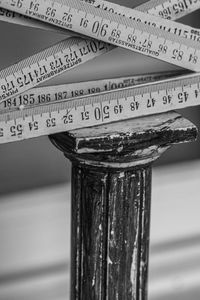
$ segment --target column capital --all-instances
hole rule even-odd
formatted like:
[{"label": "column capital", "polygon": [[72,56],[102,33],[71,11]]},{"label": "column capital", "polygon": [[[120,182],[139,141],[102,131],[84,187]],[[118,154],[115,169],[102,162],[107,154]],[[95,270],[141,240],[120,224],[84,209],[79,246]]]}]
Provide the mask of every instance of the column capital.
[{"label": "column capital", "polygon": [[168,149],[171,145],[195,140],[197,135],[197,129],[190,121],[184,118],[179,114],[175,112],[169,112],[165,113],[142,117],[88,128],[83,128],[50,136],[51,141],[71,160],[77,160],[81,163],[101,167],[120,168],[125,168],[148,164],[154,161],[164,152]]},{"label": "column capital", "polygon": [[107,299],[140,300],[147,300],[148,265],[149,245],[150,215],[151,193],[151,163],[173,144],[191,141],[196,138],[197,130],[193,124],[175,112],[161,114],[118,122],[89,128],[84,128],[50,136],[51,141],[72,161],[72,185],[71,268],[71,300],[103,300]]}]

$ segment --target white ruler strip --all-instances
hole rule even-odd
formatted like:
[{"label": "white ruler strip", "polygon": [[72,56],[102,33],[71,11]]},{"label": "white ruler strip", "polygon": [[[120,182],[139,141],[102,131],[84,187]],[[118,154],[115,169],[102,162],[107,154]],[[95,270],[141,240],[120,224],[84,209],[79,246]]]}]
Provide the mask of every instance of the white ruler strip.
[{"label": "white ruler strip", "polygon": [[0,143],[12,142],[44,135],[86,127],[93,126],[136,117],[164,112],[175,109],[180,109],[185,107],[199,105],[200,103],[200,74],[189,75],[146,84],[117,90],[116,91],[104,92],[96,95],[84,96],[73,99],[69,99],[25,109],[21,111],[16,111],[4,114],[0,116]]},{"label": "white ruler strip", "polygon": [[[166,19],[175,20],[184,16],[198,9],[199,9],[199,4],[200,0],[151,0],[141,5],[136,7],[135,9],[154,15],[159,16]],[[70,32],[66,32],[66,31],[59,28],[55,28],[55,27],[38,21],[22,15],[0,7],[0,21],[2,21],[19,25],[30,27],[40,28],[41,29],[54,31],[65,34],[70,35]],[[101,0],[79,0],[90,4],[96,7],[100,7],[105,10],[110,10],[108,11],[113,12],[112,3],[102,4]]]},{"label": "white ruler strip", "polygon": [[58,75],[98,56],[107,52],[113,48],[111,45],[95,40],[86,40],[79,38],[69,38],[51,47],[13,65],[1,71],[0,72],[0,102],[13,97]]},{"label": "white ruler strip", "polygon": [[[36,28],[47,30],[51,30],[54,31],[59,32],[59,29],[53,27],[48,24],[43,23],[27,17],[17,13],[11,11],[3,8],[0,8],[0,21],[1,21],[13,24],[19,25]],[[63,32],[64,34],[64,31],[60,31]]]},{"label": "white ruler strip", "polygon": [[[49,69],[49,59],[47,54],[45,54],[46,52],[39,53],[12,66],[4,70],[0,71],[0,102],[8,99],[26,91],[27,90],[36,86],[40,83],[44,82],[49,79],[65,71],[63,67],[64,61],[63,63],[62,55],[59,51],[59,48],[62,48],[64,52],[63,44],[66,42],[61,42],[55,46],[50,48],[51,58],[51,65]],[[74,52],[76,55],[77,60],[82,59],[83,53],[87,61],[94,58],[94,51],[95,53],[95,57],[99,56],[111,50],[113,48],[107,44],[100,43],[88,41],[85,40],[85,43],[82,48],[81,53],[78,45],[77,49],[74,44]],[[109,10],[112,8],[114,10],[115,7],[106,6],[104,1],[104,9]],[[178,59],[182,52],[177,52],[174,56]],[[161,52],[166,51],[166,46],[161,46]],[[67,48],[67,41],[65,51],[68,52],[71,50]],[[77,38],[77,42],[84,43],[82,39],[78,40]],[[40,61],[41,57],[46,58],[46,62],[45,60]],[[191,59],[195,60],[196,55]],[[99,2],[93,2],[97,5]],[[112,6],[114,4],[110,3],[108,4]],[[97,0],[101,3],[103,1]],[[31,62],[37,62],[37,64],[33,63]],[[152,1],[149,2],[149,6]],[[72,55],[71,51],[69,55]],[[43,70],[40,76],[41,70]]]},{"label": "white ruler strip", "polygon": [[163,18],[166,19],[173,20],[178,19],[198,9],[199,9],[200,0],[154,0],[147,2],[142,5],[138,9],[145,12],[146,10],[150,14],[154,15],[158,15]]},{"label": "white ruler strip", "polygon": [[113,90],[146,83],[158,80],[162,80],[184,74],[180,71],[171,71],[169,72],[161,72],[149,74],[144,74],[132,76],[100,80],[67,84],[58,85],[52,86],[45,86],[37,88],[34,88],[21,94],[6,100],[0,103],[0,114],[13,110],[19,109],[23,109],[28,106],[31,107],[38,105],[52,102],[67,99],[73,98],[81,96]]},{"label": "white ruler strip", "polygon": [[[197,40],[196,29],[185,25],[175,23],[171,20],[167,20],[135,10],[120,6],[116,4],[112,4],[113,9],[122,15],[114,14],[81,1],[77,0],[70,0],[66,1],[58,0],[45,0],[41,1],[37,0],[0,0],[0,6],[44,22],[76,32],[102,41],[134,51],[189,69],[196,71],[200,71],[200,42]],[[103,3],[106,1],[100,1]]]}]

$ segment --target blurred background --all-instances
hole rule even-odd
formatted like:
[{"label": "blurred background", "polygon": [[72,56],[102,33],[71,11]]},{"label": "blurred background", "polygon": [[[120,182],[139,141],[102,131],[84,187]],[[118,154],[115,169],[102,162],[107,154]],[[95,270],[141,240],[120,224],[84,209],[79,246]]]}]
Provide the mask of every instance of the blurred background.
[{"label": "blurred background", "polygon": [[[0,299],[32,299],[67,299],[69,278],[70,210],[70,178],[71,164],[64,157],[50,142],[46,136],[34,139],[10,144],[0,145],[0,264]],[[198,187],[200,183],[200,145],[198,141],[193,143],[175,146],[163,155],[155,165],[153,177],[152,231],[150,265],[150,299],[159,300],[172,299],[187,299],[200,300],[200,223],[198,214],[200,207]],[[174,66],[121,49],[117,49],[105,55],[51,80],[47,84],[79,82],[83,81],[178,69]],[[0,50],[0,70],[65,38],[65,35],[0,22],[1,45]],[[180,111],[182,115],[189,119],[198,126],[200,113],[200,107],[193,107]],[[200,27],[199,10],[184,18],[180,22],[196,27]],[[125,0],[122,5],[132,7],[132,1]],[[143,1],[134,1],[135,6]]]}]

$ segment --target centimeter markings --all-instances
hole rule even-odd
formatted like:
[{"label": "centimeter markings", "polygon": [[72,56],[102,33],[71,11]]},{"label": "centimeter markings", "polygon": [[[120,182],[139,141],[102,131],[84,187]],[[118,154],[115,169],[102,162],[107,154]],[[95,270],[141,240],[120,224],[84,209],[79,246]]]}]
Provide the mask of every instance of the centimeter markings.
[{"label": "centimeter markings", "polygon": [[[199,8],[199,0],[152,0],[144,3],[136,8],[136,9],[144,12],[148,12],[150,14],[160,16],[166,19],[175,20],[184,16]],[[65,32],[67,31],[50,25],[51,24],[46,24],[14,12],[4,8],[0,8],[0,21],[2,21],[24,26],[39,28],[41,29],[55,31],[64,34],[70,35],[70,32]],[[115,12],[114,8],[113,8],[111,3],[103,4],[101,0],[80,0],[88,3],[92,5],[97,8],[101,8],[105,10],[109,10],[111,12]]]},{"label": "centimeter markings", "polygon": [[[13,66],[1,71],[0,74],[0,102],[10,98],[11,96],[15,96],[47,80],[51,77],[53,77],[65,71],[66,60],[64,63],[63,60],[63,55],[56,49],[63,48],[63,42],[58,43],[56,47],[52,47],[50,52],[52,56],[50,60],[51,60],[51,64],[49,66],[49,57],[45,56],[40,53],[33,56],[29,59],[26,59]],[[85,39],[85,44],[80,51],[79,45],[74,51],[75,56],[79,61],[84,52],[85,61],[92,59],[95,55],[96,57],[109,51],[113,48],[107,44],[99,44],[95,41],[88,40],[87,42]],[[120,13],[119,7],[111,3],[99,0],[92,1],[95,6],[95,8],[99,8],[99,4],[103,5],[103,9],[111,11],[115,13]],[[174,54],[177,59],[180,59],[182,54],[182,50],[181,50]],[[17,3],[18,0],[13,0],[15,4],[18,3],[17,5],[20,6],[23,0],[19,0]],[[70,55],[73,56],[73,52],[66,46],[65,52],[69,52],[70,51]],[[164,46],[161,45],[162,51],[166,52],[166,45]],[[131,11],[129,8],[128,12],[128,16],[131,17]],[[40,61],[41,56],[46,58],[46,62],[45,60]],[[139,6],[139,9],[145,10],[144,6]],[[152,2],[148,2],[148,8],[153,6],[149,4]],[[80,38],[79,43],[84,43]],[[70,21],[70,15],[66,18]],[[33,61],[38,63],[31,64]],[[195,60],[196,56],[191,59]],[[146,42],[148,47],[148,42]]]},{"label": "centimeter markings", "polygon": [[76,0],[68,0],[67,2],[62,0],[45,0],[41,1],[37,0],[0,0],[0,6],[28,16],[78,33],[118,46],[155,58],[189,69],[196,71],[200,71],[200,44],[196,34],[196,29],[186,25],[178,24],[170,20],[162,19],[158,17],[147,14],[137,10],[134,10],[114,4],[111,5],[120,11],[121,15],[115,14],[99,8],[98,9],[87,3]]},{"label": "centimeter markings", "polygon": [[48,104],[41,105],[31,108],[26,108],[21,111],[14,111],[0,115],[0,143],[5,143],[61,132],[84,127],[88,127],[141,116],[153,114],[200,104],[200,74],[192,74],[156,82],[149,83],[117,90],[88,96],[84,96],[68,100],[64,100]]},{"label": "centimeter markings", "polygon": [[45,30],[49,30],[57,32],[61,31],[59,32],[63,33],[67,31],[60,30],[48,24],[43,23],[17,13],[11,11],[3,8],[0,8],[0,21],[1,21],[13,24],[25,26],[30,27],[37,28]]},{"label": "centimeter markings", "polygon": [[52,86],[45,86],[37,88],[34,88],[24,93],[12,98],[6,100],[0,104],[0,114],[11,111],[19,109],[21,110],[27,107],[31,107],[43,104],[61,100],[68,99],[81,96],[113,90],[146,83],[158,80],[163,80],[167,78],[183,75],[184,73],[180,71],[171,71],[169,72],[161,72],[146,74],[124,77],[92,81],[75,83],[58,85]]},{"label": "centimeter markings", "polygon": [[174,20],[174,19],[178,19],[200,8],[199,7],[200,0],[153,0],[149,2],[147,2],[141,6],[141,11],[148,11],[149,14],[154,15],[158,15],[165,19]]},{"label": "centimeter markings", "polygon": [[[195,28],[184,26],[181,27],[181,25],[173,22],[167,24],[171,26],[164,26],[162,19],[166,19],[163,14],[161,19],[155,23],[152,18],[151,23],[149,19],[145,19],[143,13],[142,19],[139,14],[135,14],[136,10],[156,16],[161,16],[159,8],[164,6],[164,7],[168,5],[171,0],[152,0],[141,5],[137,7],[133,10],[104,0],[79,0],[87,3],[93,4],[94,8],[99,8],[103,10],[108,11],[111,13],[118,14],[128,18],[136,20],[137,22],[141,22],[149,26],[156,27],[172,34],[186,38],[191,40],[200,42],[200,30]],[[196,1],[194,10],[200,8],[200,0],[187,0],[191,2],[191,6],[193,1]],[[175,20],[183,15],[180,13],[176,13],[178,15],[174,14],[172,19]],[[191,11],[187,5],[184,15],[188,15]],[[180,0],[172,0],[173,3],[178,1],[180,5]],[[62,0],[57,0],[60,1]]]},{"label": "centimeter markings", "polygon": [[45,81],[66,71],[71,69],[113,49],[113,46],[110,45],[97,40],[86,40],[76,37],[78,38],[69,38],[32,56],[1,71],[0,72],[0,87],[1,91],[0,96],[0,102],[4,101],[25,91],[36,86]]}]

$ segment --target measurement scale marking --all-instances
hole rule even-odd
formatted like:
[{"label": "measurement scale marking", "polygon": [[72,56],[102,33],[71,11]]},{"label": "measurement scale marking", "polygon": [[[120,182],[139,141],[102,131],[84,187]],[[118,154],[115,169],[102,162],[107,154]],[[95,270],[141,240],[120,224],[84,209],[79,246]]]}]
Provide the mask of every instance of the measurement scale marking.
[{"label": "measurement scale marking", "polygon": [[[187,34],[197,30],[185,25],[174,23],[173,21],[165,20],[159,18],[136,10],[131,10],[122,6],[118,6],[122,13],[126,11],[126,15],[131,12],[137,21],[126,17],[117,15],[94,7],[84,2],[68,0],[68,7],[65,2],[57,0],[53,2],[48,0],[42,2],[27,0],[25,2],[21,1],[21,6],[18,8],[16,2],[11,2],[11,0],[1,0],[0,5],[5,8],[11,9],[15,11],[52,24],[61,27],[72,30],[76,32],[90,37],[97,38],[103,41],[156,58],[163,60],[170,63],[196,71],[200,71],[200,47],[199,42],[190,40],[191,36]],[[66,14],[70,15],[70,20],[66,20]],[[155,24],[155,28],[146,24]],[[178,32],[167,32],[177,30]],[[158,28],[162,25],[162,29]],[[138,19],[142,20],[139,23]]]},{"label": "measurement scale marking", "polygon": [[[166,19],[175,20],[188,14],[200,8],[199,0],[152,0],[146,2],[143,4],[133,8],[150,14],[159,16]],[[70,31],[67,31],[61,28],[57,28],[47,23],[46,24],[37,20],[31,19],[31,18],[6,9],[0,8],[0,21],[6,22],[19,25],[37,28],[53,31],[70,36],[71,35]],[[117,13],[112,6],[112,3],[108,2],[106,6],[104,2],[103,5],[101,0],[95,0],[91,1],[85,0],[80,0],[88,3],[98,8],[99,7],[105,10],[110,10],[108,11]],[[199,33],[193,33],[194,35]],[[199,30],[196,31],[199,32]]]},{"label": "measurement scale marking", "polygon": [[[21,62],[3,70],[0,73],[0,77],[4,83],[0,85],[0,101],[8,99],[12,96],[15,96],[37,85],[42,82],[46,81],[49,77],[53,77],[60,73],[61,73],[61,69],[58,73],[57,71],[52,69],[51,76],[45,75],[48,78],[42,77],[40,82],[35,82],[31,80],[36,74],[30,75],[30,69],[32,69],[30,65],[36,62],[38,63],[37,69],[41,70],[40,62],[42,65],[43,71],[47,62],[43,62],[39,61],[42,60],[49,56],[51,51],[51,54],[57,57],[58,55],[59,48],[67,50],[68,46],[62,47],[65,42],[61,42],[56,45],[50,48],[51,50],[47,50],[37,54],[29,58],[22,61]],[[96,57],[109,51],[113,48],[107,44],[103,45],[103,42],[101,47],[105,47],[104,51],[103,51],[97,47],[95,55]],[[30,81],[30,85],[26,79],[26,84],[23,85],[22,82],[15,84],[13,83],[21,79],[18,78],[29,76],[31,76]],[[103,1],[104,7],[107,10],[112,8],[114,10],[112,3],[107,2]],[[90,53],[87,53],[87,61],[94,57],[93,52],[90,59]],[[84,52],[89,51],[87,48],[89,44],[85,44],[85,46],[83,46]],[[101,3],[102,5],[102,1],[94,1],[95,4]],[[79,53],[80,49],[76,49],[77,53]],[[88,43],[91,43],[91,40],[88,40]],[[26,74],[29,66],[28,72],[29,75]],[[118,11],[119,13],[119,8],[117,5]],[[23,67],[25,67],[25,71],[24,72]],[[21,74],[14,74],[19,72]],[[57,46],[58,50],[55,50]],[[164,47],[162,51],[165,51]],[[81,38],[79,41],[82,42]],[[56,64],[56,60],[54,57],[55,62]],[[12,78],[15,77],[15,80]],[[78,44],[78,38],[77,41]],[[4,81],[5,78],[5,83]]]},{"label": "measurement scale marking", "polygon": [[[157,27],[168,32],[170,32],[176,35],[196,41],[200,41],[200,30],[195,28],[189,27],[192,29],[187,31],[184,24],[182,28],[178,27],[177,23],[171,22],[170,27],[164,26],[161,20],[165,17],[159,18],[160,23],[158,22],[156,23],[152,21],[150,23],[149,18],[145,20],[144,15],[141,19],[138,15],[135,17],[135,11],[138,10],[145,13],[151,14],[155,16],[160,17],[160,11],[156,8],[158,8],[158,1],[156,0],[149,1],[137,7],[133,10],[129,8],[118,5],[111,2],[106,1],[102,0],[93,1],[93,6],[96,8],[100,8],[103,10],[108,11],[112,13],[122,15],[127,17],[131,19],[135,19],[139,22],[141,22],[150,26]],[[166,5],[170,2],[171,4],[178,1],[180,5],[180,0],[159,0],[160,5]],[[195,9],[200,8],[200,0],[187,0],[189,1],[198,1],[195,4]],[[173,16],[173,20],[174,20],[181,16],[178,14]],[[90,1],[84,0],[79,0],[87,3],[87,2],[91,4]],[[186,12],[185,10],[185,15],[189,13],[190,11],[188,8]],[[181,24],[178,25],[181,26]]]},{"label": "measurement scale marking", "polygon": [[200,8],[199,7],[200,0],[152,0],[152,1],[144,3],[139,10],[144,11],[148,11],[148,13],[153,15],[157,15],[165,19],[174,20],[174,19],[178,19]]},{"label": "measurement scale marking", "polygon": [[75,97],[87,95],[116,89],[123,88],[130,86],[142,84],[158,80],[162,80],[184,74],[186,72],[178,71],[162,72],[148,74],[144,74],[126,77],[92,81],[75,83],[58,85],[52,86],[45,86],[37,88],[32,89],[24,93],[12,98],[8,99],[4,101],[0,104],[0,114],[13,110],[21,109],[21,110],[28,106],[33,107],[37,105],[48,103],[55,101],[73,98]]},{"label": "measurement scale marking", "polygon": [[[198,9],[199,9],[199,0],[152,0],[144,3],[144,4],[137,6],[137,8],[133,7],[134,8],[141,11],[146,12],[153,15],[157,15],[163,18],[173,20],[180,18]],[[7,9],[0,8],[0,21],[8,22],[24,26],[39,28],[41,29],[55,31],[66,34],[66,31],[59,28],[55,28],[48,24],[44,24],[28,17],[22,15],[11,11]],[[96,7],[99,7],[105,10],[114,11],[113,7],[111,7],[112,3],[108,2],[108,5],[102,4],[102,2],[98,0],[89,1],[87,0],[80,0],[88,3]]]},{"label": "measurement scale marking", "polygon": [[10,142],[59,132],[113,122],[136,117],[169,111],[175,109],[179,109],[200,104],[200,74],[191,74],[156,82],[152,82],[135,86],[97,94],[59,101],[52,103],[36,106],[32,108],[26,108],[21,111],[15,111],[0,115],[0,143]]},{"label": "measurement scale marking", "polygon": [[25,91],[48,80],[53,77],[73,68],[95,57],[108,52],[109,50],[113,49],[113,46],[96,40],[84,40],[80,38],[69,38],[30,57],[1,71],[0,72],[0,100],[1,102]]},{"label": "measurement scale marking", "polygon": [[[88,2],[87,0],[79,0],[78,3],[82,2],[88,5],[88,3],[93,6],[92,7],[101,9],[104,11],[108,11],[112,13],[112,14],[116,14],[125,16],[130,19],[134,19],[147,25],[150,26],[156,27],[167,32],[170,32],[178,36],[183,36],[181,37],[187,38],[191,40],[197,41],[199,40],[200,32],[198,29],[188,26],[175,23],[173,25],[172,21],[170,24],[163,26],[163,23],[161,18],[157,18],[159,12],[157,12],[157,15],[154,11],[154,16],[156,16],[157,20],[150,20],[149,16],[148,15],[146,19],[144,12],[149,13],[149,10],[145,10],[146,5],[142,5],[135,9],[134,10],[129,8],[118,5],[111,2],[101,0],[97,0],[92,2]],[[153,3],[151,4],[151,0],[148,5],[149,9],[153,7]],[[142,17],[140,14],[138,17],[139,11],[136,15],[136,13],[138,10],[142,12]],[[57,3],[63,3],[63,1],[56,0],[59,2]],[[200,1],[198,4],[198,8],[200,8]],[[29,10],[31,14],[37,12],[31,12],[31,10]],[[64,1],[65,4],[67,5],[68,2]],[[72,30],[72,24],[69,24]],[[38,7],[37,10],[38,12]]]},{"label": "measurement scale marking", "polygon": [[[147,85],[141,90],[135,89],[135,94],[129,96],[128,92],[125,87],[125,91],[117,91],[118,98],[116,99],[116,94],[112,94],[112,98],[110,93],[97,95],[94,97],[87,97],[87,99],[83,97],[69,100],[47,105],[41,105],[21,111],[15,111],[1,116],[0,133],[0,142],[19,140],[32,137],[71,129],[96,125],[102,123],[107,123],[112,121],[125,119],[146,114],[157,113],[177,108],[188,106],[197,105],[199,100],[199,85],[196,81],[200,81],[193,78],[195,86],[190,85],[182,86],[184,82],[179,79],[173,81],[171,91],[166,91],[165,88],[167,81],[163,83],[163,90],[156,90],[159,88],[159,84],[150,90],[148,98],[147,92],[148,93]],[[191,95],[194,96],[191,91],[194,91],[196,96],[196,102],[192,103],[192,99]],[[142,107],[145,102],[144,99],[144,91],[146,94],[146,106]],[[178,85],[174,90],[174,83],[179,82],[180,86]],[[185,78],[185,85],[190,77],[185,77]],[[163,103],[163,107],[159,107],[159,102]],[[92,117],[88,119],[88,110],[90,107],[89,115]],[[75,120],[82,124],[75,124]],[[169,98],[169,93],[171,92],[171,98]],[[179,88],[179,93],[175,95],[178,90]],[[160,98],[162,93],[163,91],[162,99]],[[125,101],[126,107],[123,106]],[[130,106],[126,106],[128,102]],[[183,90],[185,87],[187,91]],[[174,97],[172,102],[172,96]],[[132,102],[128,101],[132,99]],[[192,76],[196,78],[193,74]],[[142,104],[138,101],[140,100]],[[20,115],[19,113],[24,113]]]}]

